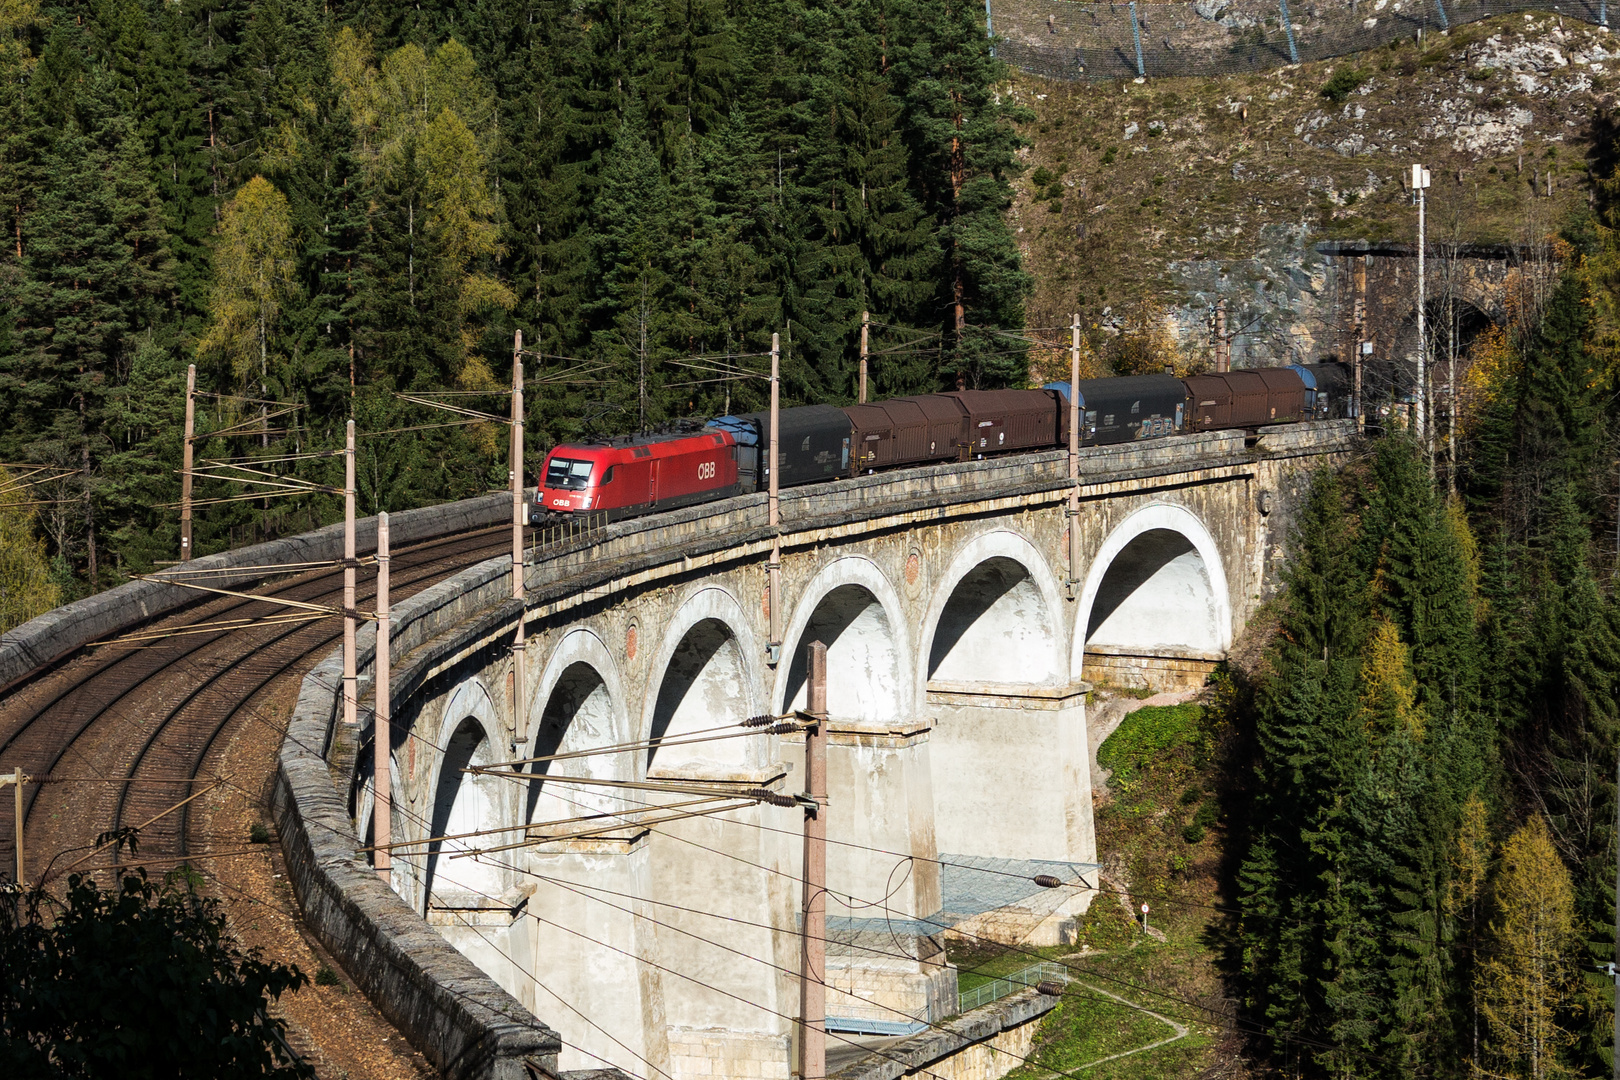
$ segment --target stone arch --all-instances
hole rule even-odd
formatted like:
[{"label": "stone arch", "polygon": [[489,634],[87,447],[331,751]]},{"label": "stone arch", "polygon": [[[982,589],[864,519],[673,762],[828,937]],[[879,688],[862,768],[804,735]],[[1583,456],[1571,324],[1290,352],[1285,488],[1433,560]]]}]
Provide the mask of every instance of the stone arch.
[{"label": "stone arch", "polygon": [[659,653],[651,667],[642,726],[651,745],[644,760],[647,771],[663,774],[730,772],[755,764],[764,751],[758,739],[727,739],[686,746],[662,746],[661,742],[737,722],[760,712],[753,664],[760,651],[738,600],[726,589],[713,585],[698,587],[681,603],[664,634]]},{"label": "stone arch", "polygon": [[931,681],[1050,685],[1068,681],[1063,662],[1063,602],[1048,563],[1028,539],[1012,530],[999,529],[975,536],[956,553],[930,604],[918,658],[919,692]]},{"label": "stone arch", "polygon": [[1156,655],[1182,655],[1210,659],[1222,656],[1231,644],[1232,612],[1224,564],[1215,540],[1202,521],[1184,506],[1156,502],[1132,513],[1109,534],[1091,561],[1078,608],[1071,662],[1074,671],[1081,671],[1087,646],[1098,645]]},{"label": "stone arch", "polygon": [[[492,696],[480,678],[470,678],[457,685],[448,697],[439,728],[434,775],[429,789],[433,794],[428,836],[441,836],[495,829],[512,825],[506,809],[509,796],[506,782],[496,777],[475,777],[460,771],[466,767],[491,764],[504,746]],[[448,859],[452,853],[499,844],[512,838],[488,832],[484,835],[430,843],[426,861],[423,893],[428,910],[438,898],[463,902],[498,895],[506,886],[500,868],[474,858]]]},{"label": "stone arch", "polygon": [[[634,737],[625,711],[621,674],[604,642],[596,633],[582,628],[569,631],[553,651],[530,699],[529,737],[522,756],[532,757],[571,752],[630,741]],[[526,824],[621,808],[624,802],[598,787],[550,785],[539,779],[526,784],[521,818]],[[527,770],[541,777],[575,776],[611,779],[634,778],[635,754],[615,754],[561,761],[532,763]]]},{"label": "stone arch", "polygon": [[903,674],[909,669],[907,636],[898,593],[872,559],[847,555],[824,566],[807,586],[784,634],[784,647],[790,650],[778,668],[772,699],[780,713],[805,706],[807,669],[804,647],[818,638],[828,646],[829,679],[828,708],[832,717],[840,720],[886,724],[915,713],[914,701]]}]

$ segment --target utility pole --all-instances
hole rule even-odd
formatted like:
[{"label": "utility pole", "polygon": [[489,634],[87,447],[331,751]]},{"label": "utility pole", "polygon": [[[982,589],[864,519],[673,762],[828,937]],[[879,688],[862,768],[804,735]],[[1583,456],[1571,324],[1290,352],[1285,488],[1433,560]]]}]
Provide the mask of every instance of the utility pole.
[{"label": "utility pole", "polygon": [[391,668],[390,573],[390,530],[388,513],[379,512],[377,528],[377,556],[378,570],[376,604],[377,627],[374,690],[374,803],[373,821],[374,869],[386,885],[391,880],[391,779],[391,705],[390,690]]},{"label": "utility pole", "polygon": [[520,745],[526,741],[526,621],[523,538],[523,482],[524,424],[522,330],[516,330],[514,340],[510,437],[510,453],[513,506],[512,541],[512,567],[513,599],[519,603],[517,623],[513,645],[513,729],[515,744]]},{"label": "utility pole", "polygon": [[1067,597],[1072,600],[1077,597],[1079,589],[1080,546],[1079,527],[1079,477],[1080,409],[1078,385],[1080,368],[1080,314],[1074,313],[1071,320],[1070,379],[1068,410],[1068,473],[1070,484],[1067,509],[1068,525],[1068,570]]},{"label": "utility pole", "polygon": [[1215,318],[1216,326],[1215,361],[1215,372],[1220,373],[1230,372],[1230,342],[1227,335],[1227,302],[1224,297],[1217,301]]},{"label": "utility pole", "polygon": [[1418,338],[1417,384],[1415,396],[1415,434],[1424,453],[1430,477],[1433,473],[1432,445],[1429,440],[1427,398],[1428,393],[1427,350],[1425,318],[1426,283],[1426,203],[1425,190],[1429,187],[1430,172],[1419,164],[1412,164],[1412,187],[1417,199],[1418,213],[1418,297],[1416,319]]},{"label": "utility pole", "polygon": [[20,766],[16,766],[10,778],[0,774],[0,786],[10,782],[14,787],[16,866],[15,883],[19,889],[25,885],[24,816],[23,786],[28,780]]},{"label": "utility pole", "polygon": [[1456,427],[1458,411],[1458,399],[1456,381],[1456,339],[1457,325],[1451,276],[1455,268],[1455,247],[1453,247],[1453,258],[1447,274],[1448,360],[1447,364],[1448,392],[1447,445],[1448,475],[1448,493],[1453,499],[1456,495]]},{"label": "utility pole", "polygon": [[862,311],[860,346],[858,403],[863,404],[867,403],[868,369],[869,341],[869,311]]},{"label": "utility pole", "polygon": [[344,723],[352,727],[358,723],[356,672],[356,633],[357,623],[355,607],[356,567],[355,506],[355,425],[352,419],[347,422],[346,431],[344,505],[343,614],[343,695]]},{"label": "utility pole", "polygon": [[194,414],[194,404],[196,369],[193,364],[188,366],[184,420],[182,483],[180,515],[180,562],[192,559],[192,510]]},{"label": "utility pole", "polygon": [[803,949],[801,972],[801,989],[800,1080],[823,1080],[826,1076],[825,984],[826,938],[826,860],[827,826],[825,813],[827,801],[826,778],[826,646],[818,640],[807,646],[807,712],[809,720],[805,729],[806,784],[809,801],[805,808],[804,843]]},{"label": "utility pole", "polygon": [[772,551],[767,567],[768,578],[769,640],[767,647],[768,662],[773,665],[779,661],[781,649],[781,617],[780,566],[781,560],[779,502],[778,452],[779,426],[779,369],[780,349],[779,334],[773,332],[771,350],[770,402],[770,428],[768,442],[768,524],[772,532]]}]

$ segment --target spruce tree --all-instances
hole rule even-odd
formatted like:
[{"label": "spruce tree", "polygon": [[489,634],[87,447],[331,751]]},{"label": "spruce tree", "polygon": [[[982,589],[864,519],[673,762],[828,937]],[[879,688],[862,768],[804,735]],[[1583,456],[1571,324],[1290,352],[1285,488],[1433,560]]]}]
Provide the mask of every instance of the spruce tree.
[{"label": "spruce tree", "polygon": [[0,396],[7,404],[0,450],[11,460],[30,459],[79,470],[79,477],[65,494],[76,502],[47,521],[57,552],[71,552],[92,590],[98,587],[101,567],[97,538],[102,459],[113,447],[106,429],[106,396],[129,368],[138,332],[154,322],[169,286],[169,262],[143,148],[128,121],[117,115],[101,117],[92,131],[83,130],[77,101],[58,99],[66,120],[45,148],[40,167],[43,182],[23,226],[23,257],[15,293],[16,319],[12,350],[0,359]]},{"label": "spruce tree", "polygon": [[947,313],[942,327],[949,343],[940,377],[966,387],[1018,385],[1026,376],[1026,357],[995,335],[965,331],[967,325],[996,329],[1021,329],[1030,281],[1005,215],[1012,196],[1010,181],[1018,170],[1016,152],[1022,144],[1013,122],[1029,118],[1027,112],[998,96],[993,86],[1005,76],[1005,66],[994,57],[983,29],[982,9],[966,0],[945,0],[939,3],[895,4],[901,40],[893,61],[897,90],[906,102],[905,140],[910,150],[916,194],[922,206],[933,217],[941,260],[933,301]]}]

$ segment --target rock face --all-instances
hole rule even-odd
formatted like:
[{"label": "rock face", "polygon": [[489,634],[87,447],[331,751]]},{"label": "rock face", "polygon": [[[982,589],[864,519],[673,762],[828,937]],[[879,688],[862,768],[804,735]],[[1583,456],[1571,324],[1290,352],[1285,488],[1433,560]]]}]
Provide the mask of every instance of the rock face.
[{"label": "rock face", "polygon": [[1237,332],[1232,343],[1233,363],[1240,367],[1276,366],[1319,356],[1335,318],[1325,259],[1311,246],[1311,230],[1302,225],[1271,225],[1261,229],[1261,244],[1248,260],[1187,259],[1169,261],[1167,270],[1185,301],[1172,309],[1178,333],[1184,345],[1209,338],[1211,313],[1218,299],[1228,300],[1228,333]]}]

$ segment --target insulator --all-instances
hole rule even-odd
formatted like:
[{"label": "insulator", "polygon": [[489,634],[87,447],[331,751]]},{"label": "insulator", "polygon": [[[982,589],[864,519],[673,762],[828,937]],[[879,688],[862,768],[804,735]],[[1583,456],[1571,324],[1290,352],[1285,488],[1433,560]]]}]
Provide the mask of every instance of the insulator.
[{"label": "insulator", "polygon": [[774,723],[776,719],[774,716],[766,715],[757,715],[745,719],[741,721],[739,726],[750,728],[766,727]]},{"label": "insulator", "polygon": [[1050,996],[1061,996],[1064,990],[1064,985],[1060,982],[1056,980],[1043,980],[1037,984],[1036,989],[1038,993]]},{"label": "insulator", "polygon": [[1055,888],[1062,886],[1062,881],[1058,878],[1054,876],[1046,874],[1042,874],[1034,877],[1033,882],[1039,886],[1046,888]]},{"label": "insulator", "polygon": [[771,805],[782,807],[791,807],[797,803],[793,797],[765,789],[759,788],[745,791],[746,796]]},{"label": "insulator", "polygon": [[773,725],[768,731],[773,734],[784,734],[797,733],[803,730],[800,724],[793,722],[780,722]]}]

